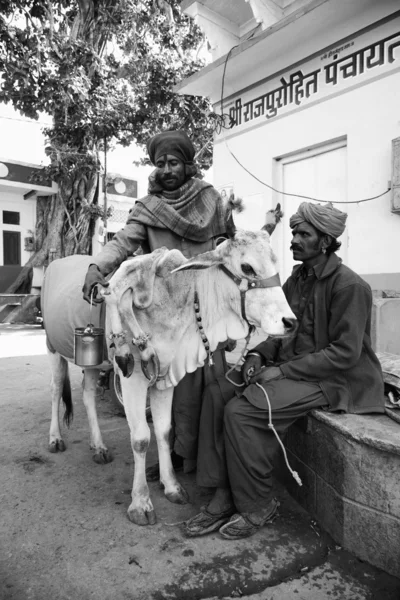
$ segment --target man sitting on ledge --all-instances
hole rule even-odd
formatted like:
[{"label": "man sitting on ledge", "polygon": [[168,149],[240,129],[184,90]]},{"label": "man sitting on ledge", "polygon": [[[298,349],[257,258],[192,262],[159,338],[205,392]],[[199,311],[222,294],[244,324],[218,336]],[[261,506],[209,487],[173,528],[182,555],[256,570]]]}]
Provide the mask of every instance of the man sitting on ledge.
[{"label": "man sitting on ledge", "polygon": [[380,364],[372,349],[370,336],[372,297],[370,286],[359,276],[343,264],[335,252],[341,245],[336,239],[344,232],[347,215],[330,205],[324,206],[303,202],[289,221],[293,236],[291,246],[294,260],[303,262],[296,266],[283,287],[289,303],[299,322],[299,327],[294,337],[269,339],[247,353],[241,373],[233,373],[237,386],[220,377],[205,389],[200,425],[197,480],[200,486],[217,488],[208,506],[185,523],[186,534],[191,537],[203,535],[218,530],[225,539],[237,539],[250,536],[274,518],[278,505],[272,486],[272,460],[279,447],[278,440],[270,426],[269,404],[271,409],[272,423],[281,438],[290,425],[313,409],[359,413],[384,413],[384,385]]}]

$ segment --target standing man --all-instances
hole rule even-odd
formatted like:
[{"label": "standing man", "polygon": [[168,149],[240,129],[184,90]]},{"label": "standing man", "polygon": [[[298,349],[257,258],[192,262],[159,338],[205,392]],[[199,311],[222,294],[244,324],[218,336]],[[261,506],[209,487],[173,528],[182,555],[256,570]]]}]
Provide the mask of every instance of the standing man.
[{"label": "standing man", "polygon": [[204,395],[200,427],[197,481],[200,486],[216,488],[214,497],[203,511],[186,522],[186,534],[192,537],[218,530],[225,539],[237,539],[250,536],[274,517],[278,504],[274,496],[271,474],[274,456],[280,445],[270,426],[269,405],[276,433],[282,438],[290,425],[314,408],[362,414],[384,411],[384,386],[380,364],[372,349],[370,336],[372,295],[369,285],[353,271],[344,265],[335,253],[340,246],[336,239],[344,232],[347,215],[330,205],[324,206],[303,202],[289,221],[293,236],[291,246],[294,260],[300,261],[283,287],[288,303],[299,321],[299,329],[293,337],[266,340],[248,353],[236,382],[244,387],[236,387],[222,377],[208,386]]},{"label": "standing man", "polygon": [[[96,284],[107,285],[105,277],[114,271],[141,246],[144,253],[149,253],[160,247],[180,250],[187,259],[215,248],[217,237],[225,234],[224,207],[220,196],[212,185],[195,177],[197,169],[194,163],[195,149],[185,131],[164,131],[152,137],[147,144],[149,157],[156,170],[149,176],[149,194],[138,200],[131,210],[126,224],[93,260],[88,270],[83,289],[84,299],[89,302],[93,290],[94,302],[102,302],[96,295]],[[174,467],[189,470],[196,464],[198,427],[204,383],[214,378],[214,374],[224,375],[223,354],[218,352],[213,370],[207,365],[193,373],[187,374],[175,389],[173,403],[173,420],[175,428],[175,451],[172,455]],[[158,464],[148,470],[148,480],[157,479],[159,475]]]}]

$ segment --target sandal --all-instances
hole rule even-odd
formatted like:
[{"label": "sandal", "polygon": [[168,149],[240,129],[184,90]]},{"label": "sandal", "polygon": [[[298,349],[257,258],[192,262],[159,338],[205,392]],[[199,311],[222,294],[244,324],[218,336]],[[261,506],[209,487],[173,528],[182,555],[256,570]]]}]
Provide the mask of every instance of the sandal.
[{"label": "sandal", "polygon": [[234,514],[228,522],[220,528],[219,532],[223,538],[231,540],[246,538],[253,535],[266,524],[272,522],[277,515],[277,510],[279,506],[279,502],[274,498],[270,513],[258,523],[254,523],[250,518],[250,514],[240,514],[238,513]]},{"label": "sandal", "polygon": [[220,513],[214,514],[208,511],[206,505],[200,508],[201,512],[185,522],[184,526],[186,537],[195,537],[204,535],[218,530],[227,522],[234,512],[233,508],[227,510]]}]

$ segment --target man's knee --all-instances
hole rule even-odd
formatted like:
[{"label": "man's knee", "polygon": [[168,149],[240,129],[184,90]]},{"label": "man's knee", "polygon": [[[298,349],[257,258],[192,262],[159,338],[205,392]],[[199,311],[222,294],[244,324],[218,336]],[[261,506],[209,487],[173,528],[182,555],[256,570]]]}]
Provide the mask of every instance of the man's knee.
[{"label": "man's knee", "polygon": [[243,398],[239,398],[235,396],[231,400],[225,407],[224,418],[225,425],[228,426],[233,423],[237,422],[243,414],[243,404],[245,400]]}]

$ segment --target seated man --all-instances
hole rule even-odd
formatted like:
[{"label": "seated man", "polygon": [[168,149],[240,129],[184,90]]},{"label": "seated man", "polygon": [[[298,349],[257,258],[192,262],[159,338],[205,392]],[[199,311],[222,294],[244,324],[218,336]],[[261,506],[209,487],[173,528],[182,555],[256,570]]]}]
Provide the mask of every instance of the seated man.
[{"label": "seated man", "polygon": [[314,408],[355,413],[384,412],[384,386],[380,364],[372,349],[370,336],[372,295],[369,285],[354,272],[344,265],[335,253],[341,244],[336,239],[344,232],[347,215],[330,205],[324,206],[303,202],[289,221],[293,236],[291,246],[294,260],[300,261],[283,287],[289,303],[299,322],[299,328],[294,336],[286,339],[268,339],[247,354],[241,373],[235,373],[239,387],[222,378],[210,384],[205,391],[200,426],[197,481],[200,486],[217,488],[207,507],[184,524],[187,535],[194,537],[218,530],[225,539],[237,539],[250,536],[274,517],[278,504],[273,495],[272,480],[273,457],[280,446],[270,426],[269,404],[271,408],[272,422],[279,436],[283,436],[291,424]]}]

